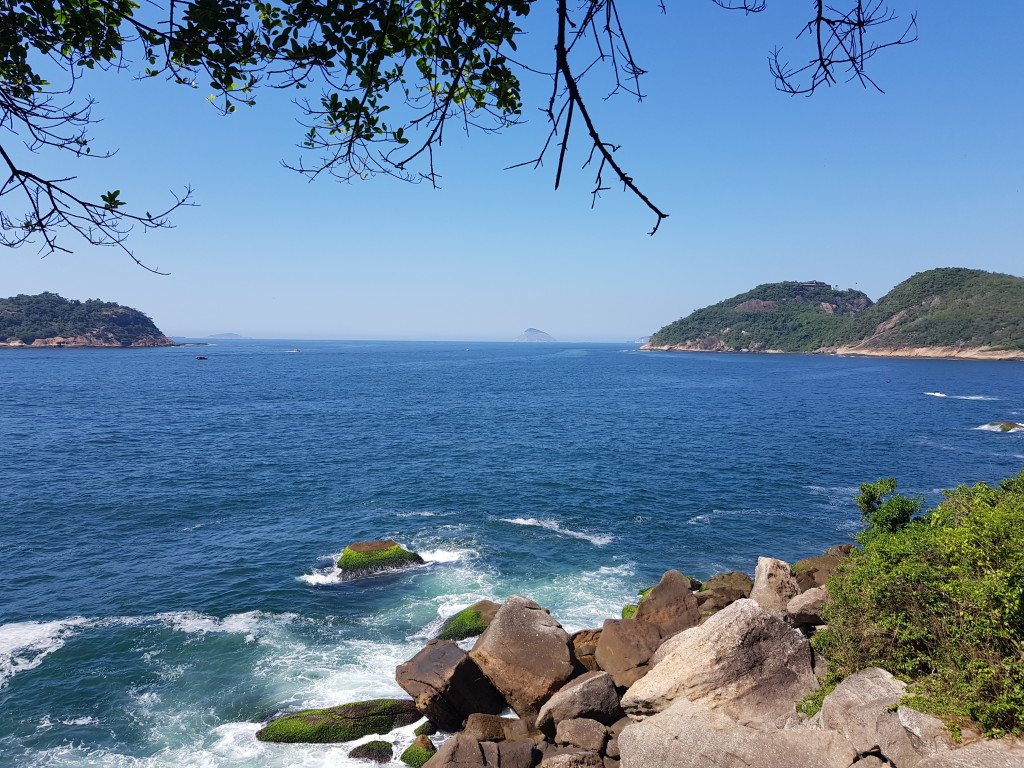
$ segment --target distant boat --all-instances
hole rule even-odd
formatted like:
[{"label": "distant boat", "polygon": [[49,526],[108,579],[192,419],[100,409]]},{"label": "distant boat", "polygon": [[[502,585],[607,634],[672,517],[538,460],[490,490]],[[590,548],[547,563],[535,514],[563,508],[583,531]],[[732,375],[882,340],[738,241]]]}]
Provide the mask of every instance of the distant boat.
[{"label": "distant boat", "polygon": [[202,355],[200,355],[195,357],[195,359],[200,360],[207,360],[208,358],[209,357]]},{"label": "distant boat", "polygon": [[296,348],[294,349],[286,350],[286,352],[293,353],[297,353],[302,351],[298,348]]}]

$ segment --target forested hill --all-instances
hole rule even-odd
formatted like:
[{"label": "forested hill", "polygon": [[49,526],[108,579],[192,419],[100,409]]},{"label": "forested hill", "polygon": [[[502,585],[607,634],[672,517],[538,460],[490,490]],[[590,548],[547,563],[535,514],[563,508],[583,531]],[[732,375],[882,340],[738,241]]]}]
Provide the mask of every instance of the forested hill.
[{"label": "forested hill", "polygon": [[114,303],[93,299],[82,301],[65,299],[55,293],[45,292],[37,295],[20,295],[0,300],[0,344],[7,346],[102,346],[107,347],[130,346],[140,347],[173,346],[174,342],[162,334],[150,318],[140,311]]},{"label": "forested hill", "polygon": [[697,311],[665,327],[653,335],[647,348],[666,348],[715,351],[773,351],[796,352],[828,351],[855,354],[958,354],[972,351],[980,355],[1015,357],[1024,352],[1024,278],[963,268],[942,268],[919,273],[898,285],[876,303],[857,290],[840,291],[820,282],[785,282],[768,284]]}]

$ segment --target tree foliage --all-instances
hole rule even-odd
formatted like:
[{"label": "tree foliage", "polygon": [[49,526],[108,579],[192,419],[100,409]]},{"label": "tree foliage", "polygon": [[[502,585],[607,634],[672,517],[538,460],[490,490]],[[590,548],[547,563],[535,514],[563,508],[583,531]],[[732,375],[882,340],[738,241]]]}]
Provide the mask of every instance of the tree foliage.
[{"label": "tree foliage", "polygon": [[[116,69],[140,77],[163,78],[212,93],[210,98],[225,114],[254,103],[258,87],[318,90],[318,95],[297,101],[305,125],[302,143],[311,155],[291,167],[311,177],[330,175],[345,180],[385,174],[411,181],[438,182],[434,156],[453,120],[460,129],[501,130],[519,121],[523,108],[519,74],[528,71],[549,75],[552,85],[543,107],[552,132],[532,164],[539,165],[551,151],[557,155],[555,187],[561,179],[570,138],[581,132],[591,149],[585,164],[595,172],[595,198],[613,182],[631,192],[655,214],[654,232],[667,215],[644,194],[614,154],[618,145],[606,138],[589,111],[589,101],[622,92],[640,99],[643,68],[634,55],[615,0],[265,0],[169,0],[165,6],[122,0],[11,0],[0,5],[0,124],[32,152],[55,151],[97,158],[89,134],[93,103],[76,100],[78,81],[89,69]],[[117,189],[91,200],[74,193],[73,178],[40,176],[27,168],[16,150],[18,140],[0,142],[0,157],[8,175],[1,186],[0,243],[11,246],[37,241],[44,252],[68,251],[61,236],[70,229],[92,244],[122,247],[132,226],[164,227],[169,213],[191,201],[187,187],[158,213],[132,211]],[[887,31],[897,17],[877,0],[841,0],[832,6],[817,1],[802,34],[810,49],[805,59],[791,67],[774,52],[771,67],[780,91],[805,94],[847,78],[875,87],[865,68],[879,50],[915,39],[915,19]],[[535,5],[551,20],[556,40],[551,61],[518,61],[516,41]],[[757,13],[766,9],[762,0],[711,0],[722,8]],[[652,0],[650,11],[666,13],[665,5]],[[16,198],[23,212],[9,212]]]},{"label": "tree foliage", "polygon": [[0,341],[20,341],[28,345],[39,338],[74,337],[95,334],[105,335],[123,345],[129,345],[146,337],[161,337],[162,333],[148,316],[137,310],[114,303],[95,299],[83,301],[68,300],[50,291],[35,295],[19,295],[0,300]]},{"label": "tree foliage", "polygon": [[976,721],[991,735],[1024,732],[1024,547],[1024,476],[1024,471],[994,488],[981,484],[945,492],[946,500],[919,519],[908,520],[903,513],[919,503],[890,494],[896,486],[892,479],[863,486],[858,502],[869,511],[869,527],[861,538],[862,546],[828,583],[831,601],[823,614],[829,628],[817,633],[812,643],[830,660],[830,676],[837,680],[866,667],[879,666],[910,682],[911,706],[942,716],[953,725]]}]

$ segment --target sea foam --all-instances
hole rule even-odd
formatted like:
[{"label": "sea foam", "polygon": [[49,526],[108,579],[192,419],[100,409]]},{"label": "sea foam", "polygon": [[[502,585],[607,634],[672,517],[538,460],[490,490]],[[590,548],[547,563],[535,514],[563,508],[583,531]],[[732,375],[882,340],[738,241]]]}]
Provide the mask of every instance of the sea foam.
[{"label": "sea foam", "polygon": [[564,527],[556,521],[549,519],[525,518],[501,518],[502,522],[526,526],[540,527],[562,535],[588,541],[597,546],[604,546],[614,541],[615,537],[609,534],[596,534],[572,530]]},{"label": "sea foam", "polygon": [[88,624],[87,619],[80,617],[65,620],[46,622],[22,622],[0,625],[0,687],[4,687],[12,677],[20,672],[35,668],[40,665],[45,657],[63,647],[67,638],[74,633],[76,629]]}]

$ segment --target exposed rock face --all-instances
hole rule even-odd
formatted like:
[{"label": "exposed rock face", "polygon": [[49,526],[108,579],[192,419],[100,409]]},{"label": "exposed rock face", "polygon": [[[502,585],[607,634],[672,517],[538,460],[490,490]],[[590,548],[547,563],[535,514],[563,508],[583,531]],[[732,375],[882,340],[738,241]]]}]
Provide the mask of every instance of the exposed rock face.
[{"label": "exposed rock face", "polygon": [[595,720],[586,718],[567,719],[558,723],[555,739],[555,744],[577,747],[584,750],[599,753],[603,751],[608,738],[607,727]]},{"label": "exposed rock face", "polygon": [[422,717],[412,701],[406,700],[380,699],[341,705],[323,709],[305,711],[276,718],[255,734],[259,741],[287,743],[331,743],[351,741],[370,734],[385,734],[396,728],[414,723]]},{"label": "exposed rock face", "polygon": [[660,644],[661,636],[657,627],[653,624],[640,622],[635,619],[625,619],[617,620],[609,619],[604,622],[601,637],[595,653],[595,657],[600,667],[611,675],[616,686],[627,688],[647,673],[651,656]]},{"label": "exposed rock face", "polygon": [[797,730],[758,730],[738,724],[724,713],[710,710],[685,699],[680,699],[663,712],[625,727],[618,740],[622,768],[797,768],[850,768],[858,754],[844,737],[831,731]]},{"label": "exposed rock face", "polygon": [[622,699],[622,707],[631,717],[642,718],[664,710],[677,700],[685,699],[725,713],[739,721],[770,721],[795,712],[795,703],[817,688],[809,643],[800,633],[750,599],[741,599],[711,617],[704,624],[673,637],[671,650],[647,675],[631,686]]},{"label": "exposed rock face", "polygon": [[676,570],[668,570],[659,582],[639,604],[634,616],[637,621],[654,625],[663,638],[680,631],[696,625],[701,620],[697,600],[691,590],[691,580]]},{"label": "exposed rock face", "polygon": [[870,668],[850,676],[824,699],[820,717],[822,726],[844,735],[860,754],[876,753],[900,768],[912,768],[924,759],[948,750],[953,744],[946,729],[938,719],[898,706],[907,686],[883,669]]},{"label": "exposed rock face", "polygon": [[588,673],[569,682],[551,697],[541,708],[536,721],[537,728],[554,734],[556,722],[580,718],[589,718],[608,726],[622,718],[623,714],[613,680],[607,672],[599,671]]},{"label": "exposed rock face", "polygon": [[917,764],[916,768],[1021,768],[1024,764],[1024,742],[1007,739],[977,742],[923,760]]},{"label": "exposed rock face", "polygon": [[829,548],[823,555],[799,560],[792,565],[791,571],[801,591],[805,591],[812,588],[825,586],[837,567],[848,559],[854,547],[850,543]]},{"label": "exposed rock face", "polygon": [[764,557],[760,557],[755,570],[754,583],[750,595],[750,599],[755,601],[764,609],[778,616],[785,616],[789,600],[800,592],[796,580],[792,577],[789,564],[781,560]]},{"label": "exposed rock face", "polygon": [[513,595],[502,606],[488,627],[476,642],[470,656],[520,717],[534,717],[541,705],[570,678],[573,668],[569,647],[569,637],[560,624],[536,603],[518,595]]},{"label": "exposed rock face", "polygon": [[141,337],[130,342],[121,341],[109,332],[98,331],[93,333],[74,336],[58,336],[34,339],[28,344],[16,339],[0,343],[0,346],[19,347],[134,347],[138,348],[176,346],[176,342],[164,335],[149,335]]},{"label": "exposed rock face", "polygon": [[411,659],[396,668],[396,679],[399,685],[413,697],[417,709],[432,722],[449,731],[457,731],[472,713],[498,714],[506,706],[503,697],[491,684],[468,654],[454,642],[436,639],[431,641]]},{"label": "exposed rock face", "polygon": [[585,671],[595,671],[600,670],[595,657],[596,650],[601,634],[602,629],[589,629],[580,631],[570,635],[570,648],[574,659],[577,672]]},{"label": "exposed rock face", "polygon": [[389,539],[375,541],[355,542],[345,547],[336,565],[342,572],[344,579],[356,578],[381,571],[390,570],[424,563],[421,556],[403,548],[395,541]]}]

